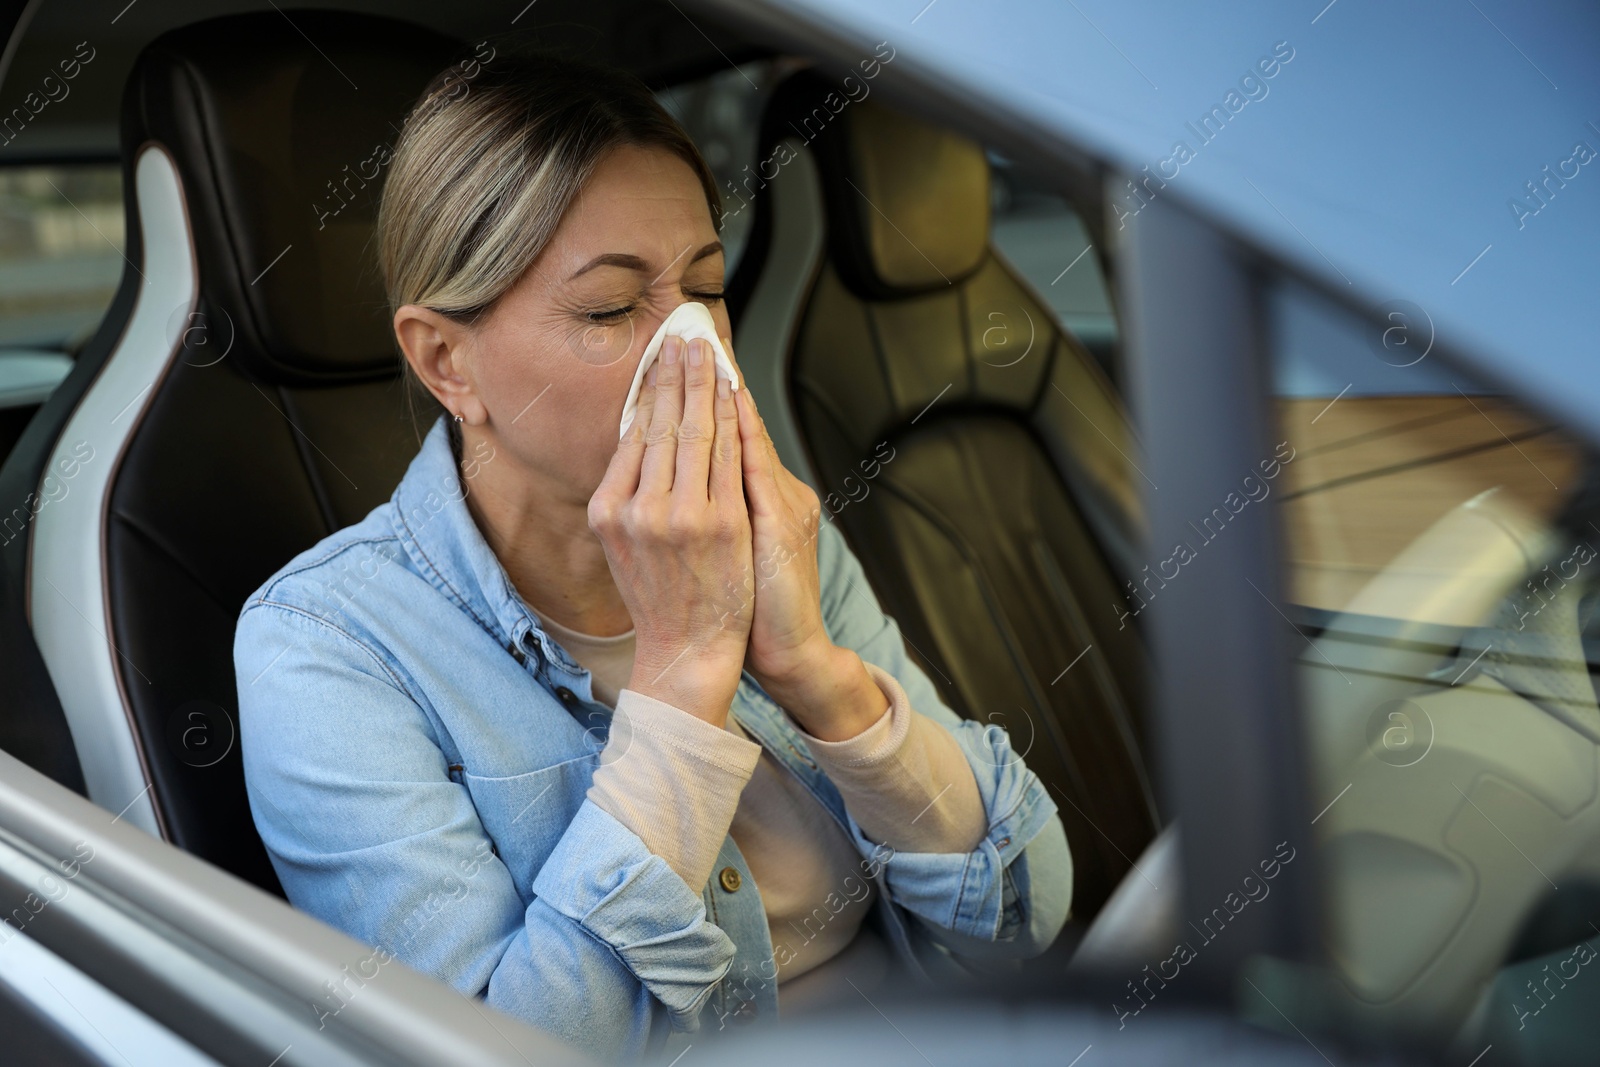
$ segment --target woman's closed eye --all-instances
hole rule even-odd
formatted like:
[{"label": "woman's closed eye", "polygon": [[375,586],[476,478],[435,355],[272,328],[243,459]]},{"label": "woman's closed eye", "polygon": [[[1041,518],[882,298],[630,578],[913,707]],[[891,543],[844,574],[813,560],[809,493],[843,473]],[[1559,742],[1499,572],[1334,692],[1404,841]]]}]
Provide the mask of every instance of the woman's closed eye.
[{"label": "woman's closed eye", "polygon": [[[590,310],[584,314],[589,322],[600,324],[622,321],[638,309],[640,304],[634,302],[622,306],[600,310]],[[684,295],[690,299],[712,306],[724,298],[722,291],[708,292],[686,291]]]},{"label": "woman's closed eye", "polygon": [[637,309],[638,304],[629,304],[621,307],[599,311],[590,311],[586,313],[586,317],[590,322],[603,323],[619,321],[625,318]]}]

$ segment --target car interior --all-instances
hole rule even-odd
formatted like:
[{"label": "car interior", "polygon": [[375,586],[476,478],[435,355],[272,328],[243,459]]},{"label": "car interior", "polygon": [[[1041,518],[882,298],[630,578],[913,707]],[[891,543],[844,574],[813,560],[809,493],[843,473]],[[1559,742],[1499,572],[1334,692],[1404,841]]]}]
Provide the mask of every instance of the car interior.
[{"label": "car interior", "polygon": [[[1057,968],[1106,908],[1095,953],[1145,963],[1171,951],[1178,906],[1148,876],[1171,861],[1171,819],[1158,796],[1144,604],[1190,563],[1145,546],[1146,475],[1126,389],[1108,230],[1094,195],[1001,152],[883,78],[841,98],[842,66],[765,36],[648,0],[543,0],[511,15],[471,5],[341,2],[280,8],[242,2],[175,6],[98,36],[70,95],[0,150],[0,502],[23,502],[0,520],[0,749],[204,862],[282,896],[248,809],[235,723],[234,624],[245,597],[292,556],[386,501],[441,407],[405,389],[372,247],[381,176],[369,172],[428,78],[454,58],[533,44],[632,70],[695,137],[723,189],[733,343],[786,465],[816,489],[923,668],[958,714],[1004,728],[1058,805],[1074,858],[1073,918],[1048,964]],[[1274,414],[1285,443],[1270,490],[1287,549],[1285,621],[1295,633],[1330,967],[1319,975],[1275,976],[1304,1014],[1497,1042],[1535,1061],[1570,1051],[1592,998],[1550,996],[1542,974],[1589,938],[1600,901],[1600,633],[1589,564],[1600,541],[1593,450],[1508,397],[1439,363],[1386,358],[1348,312],[1287,281],[1272,288]],[[4,85],[28,84],[88,34],[65,5],[35,4]],[[1196,516],[1196,557],[1245,505],[1219,502],[1213,516]],[[1513,1023],[1535,998],[1556,1022],[1531,1037]]]},{"label": "car interior", "polygon": [[[1280,427],[1296,454],[1280,487],[1291,598],[1308,640],[1297,658],[1318,793],[1330,799],[1349,788],[1320,825],[1319,853],[1328,873],[1329,938],[1354,1012],[1402,1030],[1418,1017],[1468,1020],[1509,1045],[1525,1039],[1528,1017],[1544,1008],[1543,972],[1590,940],[1597,897],[1597,741],[1595,587],[1596,465],[1593,449],[1548,418],[1437,363],[1419,362],[1425,338],[1378,361],[1327,306],[1291,285],[1273,297],[1286,344],[1273,373]],[[1552,1019],[1588,1009],[1574,999],[1551,998],[1540,1042],[1571,1040]]]},{"label": "car interior", "polygon": [[[371,252],[377,185],[351,183],[352,166],[388,141],[425,81],[463,47],[460,40],[402,20],[338,11],[303,11],[291,22],[269,9],[183,25],[144,46],[129,72],[119,111],[127,258],[165,264],[144,278],[130,263],[98,329],[5,460],[0,488],[30,486],[82,456],[81,472],[6,551],[8,589],[9,669],[34,699],[26,723],[7,718],[5,747],[53,775],[185,849],[274,892],[278,885],[251,823],[233,731],[232,625],[246,595],[290,557],[387,500],[439,408],[406,396]],[[809,68],[783,73],[746,45],[775,83],[744,134],[763,160],[787,137],[798,156],[750,206],[748,239],[730,284],[737,348],[754,384],[788,400],[775,415],[792,463],[829,500],[875,586],[952,708],[1010,729],[1057,798],[1075,843],[1076,917],[1086,922],[1160,827],[1141,737],[1143,647],[1108,611],[1138,529],[1128,417],[1098,360],[991,244],[992,166],[981,145],[867,98],[834,115],[823,103],[831,84]],[[84,630],[84,618],[105,615],[105,633]],[[642,69],[667,94],[681,83]],[[996,688],[992,662],[1014,665]]]}]

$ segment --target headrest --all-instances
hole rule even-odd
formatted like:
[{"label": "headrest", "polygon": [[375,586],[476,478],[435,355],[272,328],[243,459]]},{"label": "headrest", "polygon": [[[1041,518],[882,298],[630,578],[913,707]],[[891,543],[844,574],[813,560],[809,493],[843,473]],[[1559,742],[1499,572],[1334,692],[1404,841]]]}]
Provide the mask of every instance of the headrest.
[{"label": "headrest", "polygon": [[176,160],[195,242],[202,299],[231,318],[236,336],[233,355],[259,377],[285,384],[327,384],[397,373],[398,362],[373,240],[380,187],[401,122],[431,77],[465,52],[457,42],[401,20],[331,11],[277,10],[216,18],[185,26],[153,40],[133,66],[123,99],[122,142],[125,167],[133,167],[139,147],[150,140],[165,146]]},{"label": "headrest", "polygon": [[990,216],[989,165],[978,144],[883,105],[870,96],[871,83],[854,76],[835,81],[808,69],[791,77],[774,92],[762,129],[767,151],[778,150],[771,163],[763,161],[762,178],[783,160],[778,144],[786,138],[804,143],[815,155],[824,188],[831,249],[845,283],[864,296],[886,298],[925,292],[958,282],[976,270],[987,256]]}]

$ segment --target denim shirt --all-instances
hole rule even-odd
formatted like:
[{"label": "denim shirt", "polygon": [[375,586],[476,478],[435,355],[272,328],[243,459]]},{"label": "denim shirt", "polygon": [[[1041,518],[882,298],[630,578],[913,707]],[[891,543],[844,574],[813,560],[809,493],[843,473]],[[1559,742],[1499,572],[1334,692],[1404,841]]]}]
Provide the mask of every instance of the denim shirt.
[{"label": "denim shirt", "polygon": [[[736,1024],[778,1017],[776,970],[761,895],[732,837],[725,839],[714,869],[740,872],[691,887],[631,831],[585,796],[607,739],[611,709],[592,698],[591,676],[539,626],[479,531],[465,503],[473,468],[463,477],[442,416],[388,502],[294,558],[250,596],[241,612],[234,647],[243,758],[252,816],[291,903],[410,966],[608,1060],[662,1053]],[[970,762],[987,815],[988,833],[970,854],[897,853],[866,838],[809,753],[795,724],[746,671],[729,713],[845,827],[880,890],[874,920],[908,972],[918,980],[1044,951],[1066,921],[1072,878],[1071,860],[1055,805],[998,728],[960,719],[906,654],[896,622],[882,612],[840,531],[824,520],[816,545],[828,637],[896,676],[917,711],[949,727]],[[359,991],[329,982],[324,1012],[332,1014]]]}]

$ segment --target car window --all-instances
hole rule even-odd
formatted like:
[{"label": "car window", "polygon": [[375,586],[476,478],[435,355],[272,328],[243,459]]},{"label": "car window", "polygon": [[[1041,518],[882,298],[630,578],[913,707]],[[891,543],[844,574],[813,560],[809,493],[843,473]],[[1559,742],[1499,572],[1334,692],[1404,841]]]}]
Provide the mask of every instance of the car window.
[{"label": "car window", "polygon": [[1118,379],[1114,355],[1117,331],[1099,250],[1093,247],[1087,228],[1069,202],[1037,177],[991,151],[992,210],[991,239],[996,251],[1043,299],[1062,323],[1091,351],[1112,380]]},{"label": "car window", "polygon": [[685,128],[701,152],[714,177],[723,200],[724,213],[720,235],[725,251],[725,277],[731,279],[747,242],[754,212],[738,210],[742,201],[731,195],[747,168],[756,166],[758,131],[762,110],[773,86],[779,78],[775,61],[763,60],[719,71],[709,76],[675,85],[657,93],[657,99]]},{"label": "car window", "polygon": [[84,165],[13,166],[0,168],[0,347],[74,352],[94,329],[108,307],[124,268],[124,213],[118,164]]},{"label": "car window", "polygon": [[1214,513],[1199,520],[1201,538],[1224,537],[1227,521],[1251,502],[1273,498],[1286,536],[1286,617],[1294,620],[1297,680],[1305,710],[1328,945],[1336,977],[1320,993],[1333,1015],[1384,1029],[1422,1027],[1484,1045],[1531,1055],[1569,1036],[1576,1017],[1600,1004],[1600,980],[1572,981],[1594,953],[1590,909],[1600,882],[1599,710],[1593,680],[1600,565],[1595,454],[1561,426],[1441,359],[1428,310],[1398,299],[1377,309],[1374,326],[1284,283],[1269,297],[1278,444]]}]

